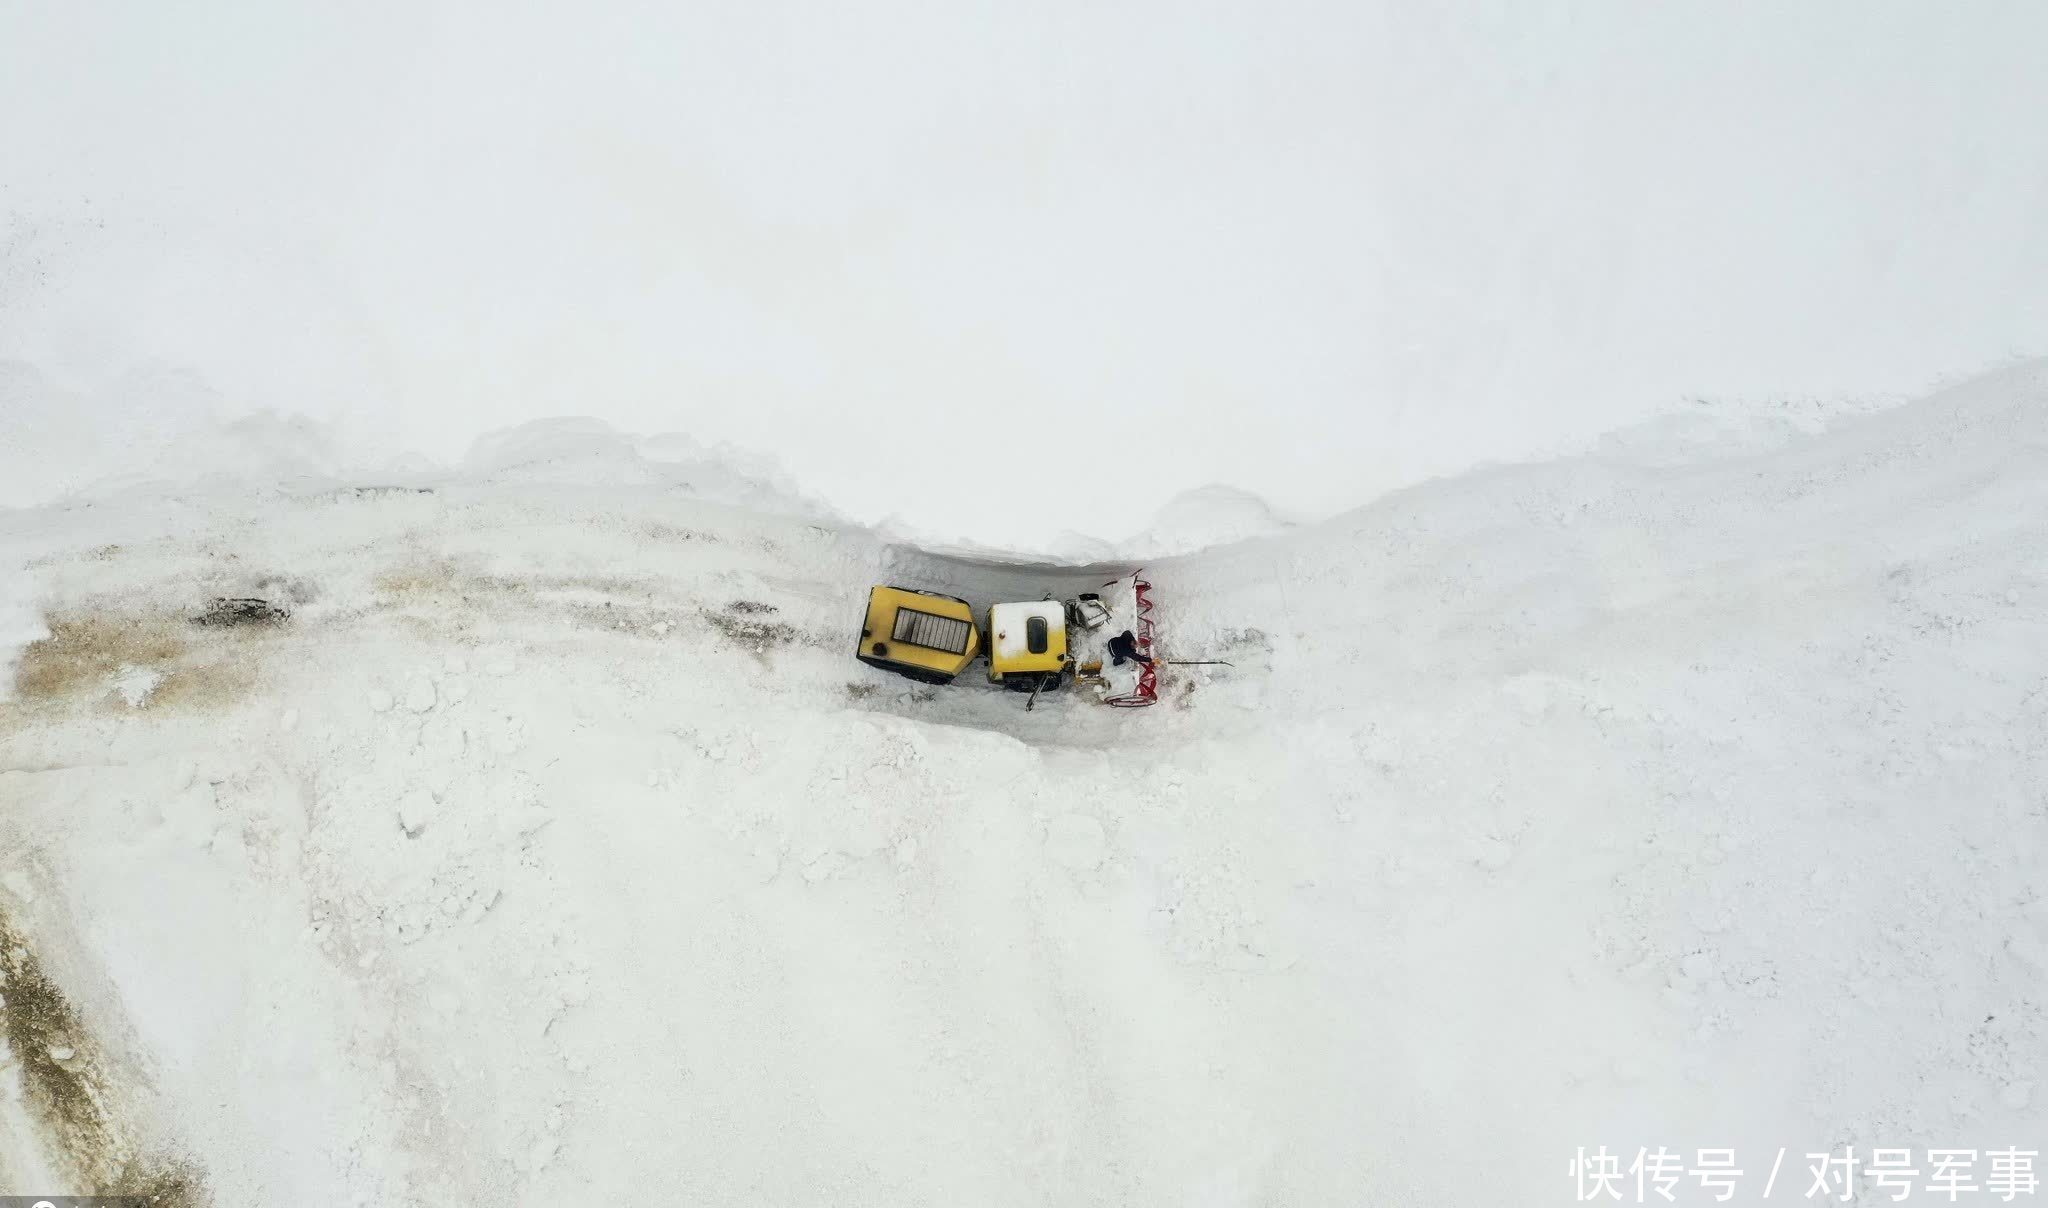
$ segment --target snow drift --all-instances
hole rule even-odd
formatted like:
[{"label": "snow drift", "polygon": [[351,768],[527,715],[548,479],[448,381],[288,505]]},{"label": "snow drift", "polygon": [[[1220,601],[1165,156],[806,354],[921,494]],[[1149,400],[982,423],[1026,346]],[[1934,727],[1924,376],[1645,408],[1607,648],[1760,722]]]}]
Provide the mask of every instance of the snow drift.
[{"label": "snow drift", "polygon": [[[1232,662],[1173,675],[1150,711],[906,685],[852,661],[849,627],[870,581],[918,576],[982,598],[1095,573],[935,554],[791,510],[703,500],[669,480],[616,481],[551,471],[343,488],[215,488],[0,515],[9,578],[34,622],[0,715],[0,921],[11,938],[0,1158],[9,1190],[141,1186],[224,1203],[463,1203],[564,1198],[704,1204],[1561,1203],[1575,1146],[1735,1147],[1757,1178],[1777,1148],[2032,1144],[2048,1027],[2048,376],[2036,364],[1788,443],[1651,468],[1618,454],[1485,472],[1412,489],[1334,521],[1148,565],[1170,653]],[[213,597],[276,599],[291,615],[245,625],[195,624]],[[45,989],[33,1020],[16,1007],[16,981]]]}]

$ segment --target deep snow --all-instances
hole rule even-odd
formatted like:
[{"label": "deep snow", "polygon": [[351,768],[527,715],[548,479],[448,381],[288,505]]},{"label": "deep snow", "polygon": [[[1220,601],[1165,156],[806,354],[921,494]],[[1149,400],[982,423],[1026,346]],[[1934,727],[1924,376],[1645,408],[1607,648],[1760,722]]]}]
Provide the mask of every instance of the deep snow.
[{"label": "deep snow", "polygon": [[[1923,401],[1762,448],[1703,444],[1678,457],[1625,449],[1426,484],[1329,522],[1149,564],[1169,653],[1234,663],[1169,675],[1160,707],[1128,712],[986,689],[909,686],[848,657],[861,594],[878,578],[1026,600],[1130,567],[1055,568],[928,551],[825,519],[742,474],[705,492],[600,439],[561,459],[540,430],[489,469],[397,482],[155,488],[0,515],[15,633],[33,632],[0,715],[0,905],[11,937],[3,1179],[11,1191],[144,1180],[252,1203],[1214,1204],[1567,1202],[1574,1147],[1735,1147],[1754,1181],[1773,1154],[1853,1146],[2036,1145],[2048,1018],[2048,371],[2030,364]],[[217,594],[288,600],[289,621],[243,628],[190,623]],[[27,960],[52,988],[37,1031],[16,1000]]]},{"label": "deep snow", "polygon": [[[2025,0],[1944,5],[1906,0],[1576,0],[1569,4],[1315,0],[1284,6],[1083,3],[661,4],[603,0],[577,7],[467,0],[292,7],[231,0],[121,7],[18,0],[0,11],[0,358],[38,365],[108,420],[87,455],[162,414],[154,378],[166,363],[207,384],[231,416],[267,406],[349,427],[352,437],[452,462],[477,431],[565,413],[777,452],[800,481],[866,521],[893,514],[944,537],[1025,546],[1067,529],[1114,538],[1142,530],[1161,498],[1217,481],[1249,489],[1290,516],[1322,518],[1400,486],[1490,461],[1547,455],[1697,397],[1740,401],[1918,395],[1942,375],[2048,350],[2048,146],[2037,133],[2048,106],[2048,6]],[[989,486],[984,439],[1014,440],[1056,414],[1062,448],[1019,454],[1040,490],[1027,507]]]}]

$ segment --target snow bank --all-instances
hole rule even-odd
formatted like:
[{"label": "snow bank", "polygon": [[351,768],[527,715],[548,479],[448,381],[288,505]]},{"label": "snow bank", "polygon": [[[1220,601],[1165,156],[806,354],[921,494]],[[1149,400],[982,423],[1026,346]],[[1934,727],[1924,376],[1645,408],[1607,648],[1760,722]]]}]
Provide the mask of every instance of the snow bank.
[{"label": "snow bank", "polygon": [[1179,493],[1156,513],[1148,529],[1122,543],[1119,548],[1127,556],[1143,560],[1167,555],[1193,553],[1205,548],[1284,533],[1292,525],[1278,517],[1264,500],[1244,490],[1221,484],[1214,484]]},{"label": "snow bank", "polygon": [[130,372],[88,392],[68,391],[25,362],[0,362],[0,507],[30,507],[66,499],[102,499],[121,492],[269,488],[303,491],[362,485],[424,487],[443,482],[473,481],[561,485],[661,487],[719,503],[835,519],[829,508],[803,495],[767,457],[728,447],[708,448],[682,434],[630,435],[587,417],[540,420],[482,435],[458,464],[443,467],[415,455],[373,456],[315,421],[263,411],[237,414],[196,375],[166,368]]},{"label": "snow bank", "polygon": [[479,437],[462,464],[463,475],[491,482],[572,484],[590,486],[654,486],[685,492],[698,499],[832,519],[834,515],[821,504],[805,498],[767,457],[728,447],[711,449],[680,433],[636,436],[621,432],[602,421],[582,416],[530,422]]},{"label": "snow bank", "polygon": [[162,492],[210,484],[269,486],[335,478],[348,462],[330,431],[312,420],[263,412],[232,415],[206,383],[186,372],[165,367],[130,371],[87,393],[67,390],[22,362],[0,362],[0,507],[27,507],[69,498],[101,498],[121,491],[147,489]]},{"label": "snow bank", "polygon": [[[2048,845],[2048,387],[2036,365],[1775,446],[1658,470],[1610,456],[1499,469],[1414,489],[1337,520],[1148,565],[1165,653],[1231,665],[1163,668],[1157,708],[1109,711],[1070,693],[1024,702],[967,678],[944,691],[885,676],[846,657],[866,586],[901,572],[976,600],[1031,599],[1091,572],[909,550],[866,531],[684,494],[629,439],[584,426],[509,437],[435,492],[216,493],[9,514],[3,552],[52,624],[0,718],[0,921],[69,998],[64,1059],[15,1057],[0,1119],[9,1165],[93,1189],[116,1151],[154,1179],[200,1179],[219,1203],[622,1201],[1044,1204],[1563,1203],[1575,1147],[1736,1147],[1753,1199],[1777,1149],[2033,1145],[2040,1126]],[[310,602],[276,626],[192,626],[219,583],[292,582]],[[49,1090],[87,1078],[105,1111],[88,1119],[38,1112]],[[138,708],[116,686],[154,677]]]},{"label": "snow bank", "polygon": [[[0,361],[0,466],[0,506],[27,507],[75,493],[108,478],[134,474],[163,462],[164,455],[180,438],[217,421],[217,398],[192,376],[171,371],[133,371],[111,386],[87,393],[65,390],[26,362]],[[173,462],[165,469],[182,477],[193,467]]]}]

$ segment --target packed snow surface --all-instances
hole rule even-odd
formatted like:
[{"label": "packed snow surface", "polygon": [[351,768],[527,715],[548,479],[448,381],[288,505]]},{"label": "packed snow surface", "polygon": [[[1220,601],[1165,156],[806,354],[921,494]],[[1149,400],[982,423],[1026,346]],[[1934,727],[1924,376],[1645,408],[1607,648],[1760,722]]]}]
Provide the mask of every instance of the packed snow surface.
[{"label": "packed snow surface", "polygon": [[[571,450],[512,440],[483,472],[401,484],[201,485],[0,514],[0,629],[18,648],[11,702],[0,706],[0,933],[8,1062],[0,1078],[0,1180],[8,1190],[152,1188],[173,1202],[425,1205],[507,1202],[948,1205],[1538,1204],[1567,1201],[1576,1147],[1733,1147],[1755,1181],[1783,1148],[2037,1145],[2048,1055],[2048,375],[2033,365],[1766,449],[1739,447],[1651,465],[1619,452],[1434,482],[1327,523],[1150,564],[1163,652],[1232,666],[1164,669],[1157,708],[1110,711],[1069,693],[1024,703],[969,676],[942,690],[887,677],[850,657],[868,585],[911,582],[986,603],[1085,590],[1134,567],[1057,568],[933,554],[770,503],[712,499],[679,478],[608,476],[604,433]],[[276,600],[290,615],[196,625],[218,596]]]}]

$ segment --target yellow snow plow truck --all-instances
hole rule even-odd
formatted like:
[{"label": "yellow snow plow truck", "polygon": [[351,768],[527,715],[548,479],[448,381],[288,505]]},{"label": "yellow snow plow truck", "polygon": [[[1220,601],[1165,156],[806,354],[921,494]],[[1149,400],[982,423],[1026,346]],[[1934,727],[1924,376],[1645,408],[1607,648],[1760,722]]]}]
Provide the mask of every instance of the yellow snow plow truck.
[{"label": "yellow snow plow truck", "polygon": [[1056,691],[1070,684],[1091,689],[1095,702],[1115,707],[1144,707],[1158,701],[1158,667],[1168,664],[1204,665],[1214,660],[1162,660],[1157,657],[1151,584],[1134,571],[1072,598],[996,603],[987,608],[978,627],[975,610],[959,598],[928,591],[890,586],[872,587],[856,652],[863,663],[928,683],[947,684],[977,658],[986,656],[988,683],[1033,694],[1028,709],[1042,692]]},{"label": "yellow snow plow truck", "polygon": [[925,683],[948,684],[981,653],[980,634],[975,625],[972,608],[964,600],[931,592],[878,585],[872,589],[856,654],[860,661]]}]

